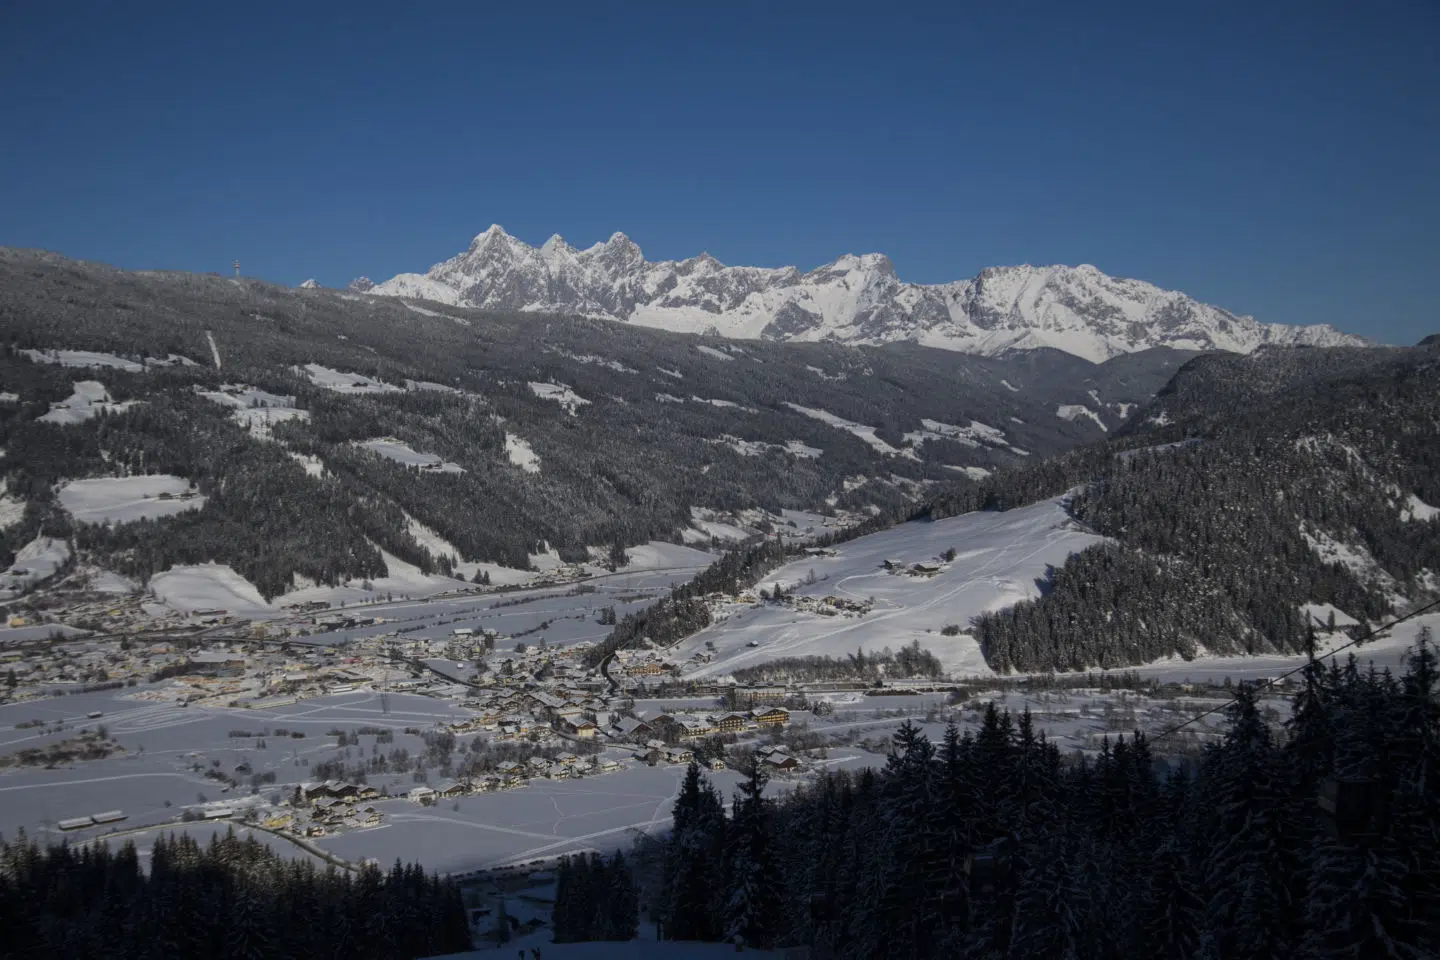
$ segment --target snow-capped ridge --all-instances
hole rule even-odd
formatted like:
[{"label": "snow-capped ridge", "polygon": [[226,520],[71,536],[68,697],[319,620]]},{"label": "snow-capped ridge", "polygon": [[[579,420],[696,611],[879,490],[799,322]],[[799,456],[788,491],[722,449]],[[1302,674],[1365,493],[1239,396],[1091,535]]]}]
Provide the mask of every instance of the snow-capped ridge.
[{"label": "snow-capped ridge", "polygon": [[728,338],[842,342],[875,345],[903,341],[992,357],[1010,350],[1054,348],[1096,361],[1153,347],[1249,353],[1264,345],[1365,346],[1369,342],[1325,325],[1290,326],[1262,323],[1139,280],[1107,276],[1092,264],[988,267],[971,279],[925,286],[900,280],[890,259],[881,253],[847,254],[813,269],[726,266],[707,252],[681,261],[647,261],[639,245],[622,231],[579,251],[557,234],[535,248],[492,224],[463,252],[421,274],[403,273],[370,288],[362,278],[351,287],[372,294],[433,300],[450,305],[500,310],[574,313],[689,333],[713,332]]}]

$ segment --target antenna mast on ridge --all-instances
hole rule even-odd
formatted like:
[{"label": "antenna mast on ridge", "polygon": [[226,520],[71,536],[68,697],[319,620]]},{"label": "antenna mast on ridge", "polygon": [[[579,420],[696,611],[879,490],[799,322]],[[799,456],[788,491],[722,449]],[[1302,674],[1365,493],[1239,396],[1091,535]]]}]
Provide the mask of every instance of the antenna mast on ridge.
[{"label": "antenna mast on ridge", "polygon": [[233,266],[237,280],[240,276],[240,263],[238,259],[233,262]]}]

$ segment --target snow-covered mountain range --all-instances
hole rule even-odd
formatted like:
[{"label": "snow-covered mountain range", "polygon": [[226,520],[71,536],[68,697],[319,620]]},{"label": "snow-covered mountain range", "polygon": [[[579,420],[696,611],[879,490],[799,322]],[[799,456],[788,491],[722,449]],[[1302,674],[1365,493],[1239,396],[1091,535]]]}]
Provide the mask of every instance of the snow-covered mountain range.
[{"label": "snow-covered mountain range", "polygon": [[372,287],[367,279],[356,287],[373,293],[478,308],[583,314],[682,332],[718,334],[725,337],[877,344],[901,341],[989,356],[1011,349],[1055,348],[1098,362],[1118,354],[1156,347],[1249,352],[1265,344],[1362,345],[1368,342],[1327,325],[1295,326],[1262,323],[1141,281],[1110,277],[1092,266],[990,267],[973,279],[934,285],[901,282],[888,258],[879,254],[849,255],[805,273],[796,268],[727,267],[706,253],[683,261],[647,262],[637,244],[621,233],[581,251],[556,236],[536,248],[492,225],[462,253],[422,274],[405,273]]}]

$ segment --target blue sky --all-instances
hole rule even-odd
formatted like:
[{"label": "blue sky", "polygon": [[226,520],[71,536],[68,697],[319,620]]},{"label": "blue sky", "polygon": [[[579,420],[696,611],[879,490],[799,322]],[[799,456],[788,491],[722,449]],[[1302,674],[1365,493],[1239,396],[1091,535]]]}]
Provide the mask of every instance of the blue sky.
[{"label": "blue sky", "polygon": [[581,247],[624,230],[655,260],[710,252],[727,263],[813,267],[847,252],[887,252],[903,279],[932,283],[971,276],[987,264],[1089,262],[1112,274],[1139,277],[1272,322],[1325,322],[1397,343],[1440,330],[1432,297],[1440,231],[1440,6],[1432,2],[1203,4],[935,3],[520,4],[256,3],[0,3],[0,85],[7,99],[0,144],[0,244],[43,248],[124,266],[223,271],[238,256],[247,274],[291,284],[312,276],[329,285],[425,268],[459,251],[492,221],[533,244],[557,232]]}]

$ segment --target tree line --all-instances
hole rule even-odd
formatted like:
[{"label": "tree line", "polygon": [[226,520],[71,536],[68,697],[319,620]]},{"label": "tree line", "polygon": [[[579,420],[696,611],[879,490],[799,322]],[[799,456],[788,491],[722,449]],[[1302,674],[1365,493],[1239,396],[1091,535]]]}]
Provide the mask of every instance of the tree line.
[{"label": "tree line", "polygon": [[5,929],[3,955],[18,958],[179,958],[247,960],[283,956],[385,959],[452,953],[471,947],[466,916],[456,884],[398,862],[388,872],[367,865],[354,875],[334,869],[318,870],[312,861],[283,859],[253,838],[239,839],[229,830],[203,847],[187,834],[156,837],[146,871],[131,840],[114,850],[104,844],[42,847],[23,837],[0,843],[0,921]]},{"label": "tree line", "polygon": [[[676,801],[657,910],[666,938],[741,941],[752,947],[811,944],[838,958],[1054,957],[1059,958],[1390,957],[1420,960],[1440,950],[1440,796],[1440,721],[1434,648],[1422,637],[1403,676],[1313,661],[1282,725],[1266,722],[1256,688],[1242,685],[1227,710],[1229,730],[1193,764],[1165,767],[1144,735],[1107,740],[1095,757],[1064,758],[1026,713],[1016,718],[991,706],[974,736],[950,726],[938,746],[908,722],[897,732],[884,770],[832,773],[784,798],[767,798],[763,773],[751,772],[725,815],[725,805],[699,768],[691,766]],[[1345,787],[1336,815],[1318,803]]]}]

